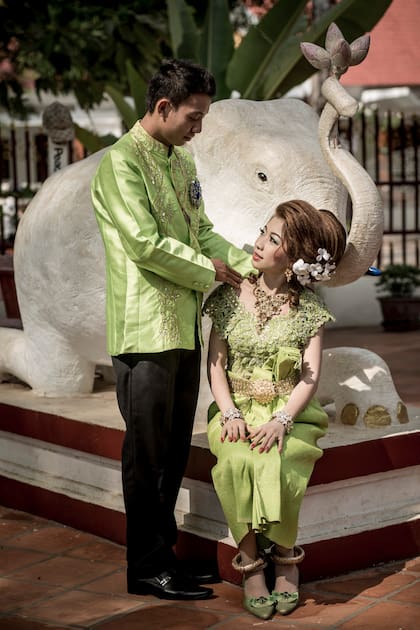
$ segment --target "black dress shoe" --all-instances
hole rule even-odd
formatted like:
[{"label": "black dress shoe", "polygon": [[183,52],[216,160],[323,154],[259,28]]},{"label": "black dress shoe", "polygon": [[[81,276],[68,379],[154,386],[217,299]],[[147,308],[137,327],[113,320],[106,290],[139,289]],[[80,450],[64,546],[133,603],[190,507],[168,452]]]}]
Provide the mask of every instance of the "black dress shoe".
[{"label": "black dress shoe", "polygon": [[217,567],[215,564],[207,564],[203,562],[197,563],[185,561],[178,561],[177,565],[186,577],[193,580],[199,584],[213,584],[221,581]]},{"label": "black dress shoe", "polygon": [[136,577],[131,574],[127,573],[127,587],[128,593],[140,595],[150,594],[162,599],[179,600],[194,600],[205,599],[211,596],[213,592],[212,589],[199,586],[197,582],[170,568],[156,576],[148,578],[144,578]]}]

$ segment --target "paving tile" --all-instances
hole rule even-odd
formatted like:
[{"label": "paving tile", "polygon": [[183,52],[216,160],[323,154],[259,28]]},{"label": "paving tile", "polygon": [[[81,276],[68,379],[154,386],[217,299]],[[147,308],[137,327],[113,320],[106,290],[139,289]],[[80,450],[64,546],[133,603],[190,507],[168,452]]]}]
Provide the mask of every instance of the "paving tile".
[{"label": "paving tile", "polygon": [[[392,595],[391,599],[396,600],[402,602],[407,602],[416,603],[420,605],[420,579],[412,585]],[[420,613],[420,606],[419,611]]]},{"label": "paving tile", "polygon": [[300,627],[300,621],[309,625],[312,624],[317,627],[329,627],[338,624],[346,619],[364,609],[367,601],[360,597],[348,598],[343,598],[342,596],[322,593],[307,594],[305,589],[301,589],[301,602],[297,609],[288,616],[288,620],[295,622],[299,622],[298,627]]},{"label": "paving tile", "polygon": [[0,616],[0,626],[1,630],[63,630],[63,626],[59,626],[41,623],[27,620],[22,618],[18,616],[10,616],[2,619]]},{"label": "paving tile", "polygon": [[381,602],[353,617],[337,627],[341,630],[417,630],[420,628],[420,606],[390,602]]},{"label": "paving tile", "polygon": [[264,621],[248,613],[243,613],[245,614],[235,616],[228,619],[217,626],[217,630],[230,630],[243,629],[247,628],[257,630],[272,630],[276,629],[287,630],[316,630],[324,630],[331,626],[309,624],[300,622],[295,622],[290,615],[288,616],[274,615],[271,619]]},{"label": "paving tile", "polygon": [[0,505],[0,521],[4,519],[5,520],[22,521],[34,521],[39,520],[39,517],[29,513],[30,512],[21,512],[12,508],[7,507],[7,505]]},{"label": "paving tile", "polygon": [[[242,601],[242,589],[236,586],[226,583],[217,583],[219,584],[209,585],[214,590],[214,596],[206,600],[188,601],[188,605],[205,610],[213,611],[226,610],[232,613],[243,612]],[[126,583],[126,574],[125,569],[80,586],[78,590],[101,593],[117,594],[127,596]],[[149,596],[143,595],[140,599],[148,605],[158,604],[163,605],[167,604],[167,601],[158,599],[151,595]],[[140,596],[132,595],[132,597],[139,601]]]},{"label": "paving tile", "polygon": [[96,537],[90,534],[87,534],[59,524],[51,524],[29,533],[25,533],[13,539],[13,546],[18,546],[29,549],[35,549],[39,551],[45,551],[51,554],[59,553],[96,541]]},{"label": "paving tile", "polygon": [[[322,623],[306,623],[299,621],[296,622],[290,615],[285,616],[277,615],[270,620],[270,626],[268,630],[335,630],[339,627],[334,625],[329,624],[325,625]],[[357,630],[356,628],[353,630]]]},{"label": "paving tile", "polygon": [[137,609],[141,604],[136,603],[132,598],[103,595],[93,593],[81,592],[74,590],[32,606],[28,606],[25,610],[25,614],[31,619],[55,624],[68,625],[80,625],[83,627],[88,627],[92,624],[116,615]]},{"label": "paving tile", "polygon": [[0,547],[0,575],[5,575],[17,569],[45,560],[49,557],[48,554],[43,553],[31,550],[16,549],[11,547]]},{"label": "paving tile", "polygon": [[243,613],[244,610],[242,605],[243,591],[241,587],[222,582],[218,584],[210,585],[214,592],[214,596],[208,599],[194,602],[195,606],[201,609],[210,610],[222,610],[232,614]]},{"label": "paving tile", "polygon": [[405,568],[407,571],[420,573],[420,557],[416,558],[414,558],[406,561],[405,564]]},{"label": "paving tile", "polygon": [[0,508],[0,541],[3,542],[7,541],[25,532],[30,532],[37,528],[48,525],[48,521],[44,521],[31,515],[6,508]]},{"label": "paving tile", "polygon": [[109,575],[94,580],[80,586],[80,590],[99,593],[105,593],[123,595],[127,595],[126,572],[125,570],[116,571]]},{"label": "paving tile", "polygon": [[66,553],[67,555],[84,559],[98,561],[103,561],[109,564],[113,563],[124,566],[126,558],[126,548],[122,546],[98,539],[88,544],[71,550]]},{"label": "paving tile", "polygon": [[63,556],[52,558],[48,560],[15,572],[13,572],[13,577],[35,582],[58,585],[65,587],[72,587],[89,582],[95,579],[111,573],[115,570],[115,566],[102,563],[87,562],[76,558],[71,558]]},{"label": "paving tile", "polygon": [[[254,616],[248,613],[245,613],[241,615],[235,615],[228,618],[217,626],[217,630],[232,630],[250,628],[260,630],[269,630],[276,626],[274,617],[269,620],[261,620]],[[313,627],[303,626],[299,625],[299,629],[306,630],[313,630]],[[292,625],[280,626],[292,629],[296,629],[296,624]]]},{"label": "paving tile", "polygon": [[194,607],[189,607],[190,602],[185,602],[181,604],[168,603],[164,605],[143,608],[119,618],[108,622],[102,623],[95,627],[101,630],[138,630],[142,628],[149,630],[169,630],[173,629],[182,630],[204,630],[212,627],[216,624],[218,624],[226,617],[220,612],[213,612],[195,609]]},{"label": "paving tile", "polygon": [[[339,578],[323,581],[321,586],[320,582],[316,583],[316,588],[322,589],[322,592],[328,592],[352,595],[362,594],[366,597],[376,598],[385,596],[415,581],[416,577],[407,573],[391,571],[388,572],[384,569],[371,569],[359,572],[355,572]],[[308,589],[311,585],[306,585]]]},{"label": "paving tile", "polygon": [[[14,611],[19,608],[30,605],[34,602],[38,600],[50,597],[55,594],[63,592],[56,586],[34,583],[24,583],[20,581],[9,578],[0,578],[0,612],[3,613]],[[2,628],[2,621],[0,617],[0,628]]]},{"label": "paving tile", "polygon": [[[222,629],[240,627],[258,628],[261,626],[273,627],[290,628],[304,630],[314,630],[315,626],[311,620],[307,623],[301,619],[297,620],[294,613],[286,616],[275,613],[270,619],[265,621],[259,619],[247,611],[241,605],[237,607],[227,606],[219,608],[226,614],[226,620],[221,623],[220,626]],[[316,628],[330,628],[329,624],[324,626],[321,622],[317,621]],[[208,604],[211,605],[211,600]]]}]

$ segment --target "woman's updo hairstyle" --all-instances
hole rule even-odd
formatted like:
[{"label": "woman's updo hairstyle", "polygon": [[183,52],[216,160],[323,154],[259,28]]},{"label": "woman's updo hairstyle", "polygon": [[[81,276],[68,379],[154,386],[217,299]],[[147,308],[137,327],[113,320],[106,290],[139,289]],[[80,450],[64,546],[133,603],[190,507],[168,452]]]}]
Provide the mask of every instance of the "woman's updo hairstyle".
[{"label": "woman's updo hairstyle", "polygon": [[[292,200],[281,204],[276,209],[274,215],[284,221],[282,236],[282,245],[290,261],[286,274],[288,281],[290,306],[295,307],[299,306],[299,297],[304,288],[292,268],[294,263],[301,259],[306,263],[313,264],[319,255],[318,249],[326,250],[330,256],[328,263],[338,265],[345,251],[346,245],[346,230],[332,212],[322,209],[317,209],[307,202],[300,200]],[[311,278],[311,282],[317,282],[316,278]]]}]

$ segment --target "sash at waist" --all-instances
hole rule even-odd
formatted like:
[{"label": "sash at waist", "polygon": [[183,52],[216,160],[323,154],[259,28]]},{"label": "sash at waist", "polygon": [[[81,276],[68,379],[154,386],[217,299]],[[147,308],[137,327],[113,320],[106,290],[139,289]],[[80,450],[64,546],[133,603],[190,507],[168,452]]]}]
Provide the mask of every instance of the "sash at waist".
[{"label": "sash at waist", "polygon": [[230,376],[228,378],[231,391],[236,394],[251,398],[262,404],[265,404],[270,402],[280,395],[289,395],[299,381],[298,375],[294,375],[277,382],[266,380],[253,380],[237,377]]}]

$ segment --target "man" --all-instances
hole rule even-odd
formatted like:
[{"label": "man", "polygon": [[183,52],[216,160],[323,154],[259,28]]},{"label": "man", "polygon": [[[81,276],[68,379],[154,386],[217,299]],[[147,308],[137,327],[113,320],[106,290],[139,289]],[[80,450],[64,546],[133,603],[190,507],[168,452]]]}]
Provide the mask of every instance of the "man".
[{"label": "man", "polygon": [[215,91],[214,77],[200,66],[179,60],[168,60],[150,82],[146,99],[147,114],[104,155],[92,184],[93,203],[105,246],[107,281],[107,341],[117,378],[117,398],[126,426],[122,457],[123,488],[127,522],[127,583],[129,593],[151,593],[165,599],[205,599],[213,592],[182,572],[172,549],[177,537],[174,507],[187,461],[199,386],[202,295],[217,279],[238,287],[244,273],[252,269],[250,257],[213,232],[213,226],[204,213],[200,187],[192,157],[182,146],[200,131]]}]

